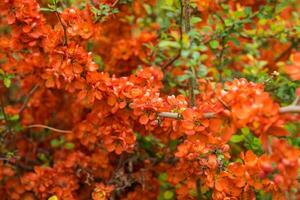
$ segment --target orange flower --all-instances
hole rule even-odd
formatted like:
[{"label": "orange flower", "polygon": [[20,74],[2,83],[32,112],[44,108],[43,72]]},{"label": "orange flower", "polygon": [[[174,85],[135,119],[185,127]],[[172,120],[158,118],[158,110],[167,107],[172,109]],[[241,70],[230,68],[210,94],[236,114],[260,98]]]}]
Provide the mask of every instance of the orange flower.
[{"label": "orange flower", "polygon": [[292,63],[291,65],[287,65],[285,68],[285,72],[290,76],[292,80],[300,80],[300,52],[297,52],[293,54],[292,53],[291,58]]}]

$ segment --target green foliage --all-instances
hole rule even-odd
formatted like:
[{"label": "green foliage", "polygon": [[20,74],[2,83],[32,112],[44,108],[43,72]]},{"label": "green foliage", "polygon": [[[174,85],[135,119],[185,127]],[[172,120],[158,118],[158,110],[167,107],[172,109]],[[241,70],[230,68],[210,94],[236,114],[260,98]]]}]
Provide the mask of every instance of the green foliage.
[{"label": "green foliage", "polygon": [[1,68],[0,71],[0,80],[2,80],[5,87],[8,88],[11,86],[12,80],[14,77],[14,75],[5,73]]},{"label": "green foliage", "polygon": [[171,200],[175,199],[175,193],[174,189],[170,183],[169,184],[167,180],[168,176],[167,173],[161,173],[158,175],[158,179],[160,184],[160,190],[158,198],[158,200]]},{"label": "green foliage", "polygon": [[59,138],[52,139],[50,143],[53,148],[63,148],[63,147],[68,150],[72,150],[74,148],[74,144],[70,142],[66,142],[63,136],[62,136]]},{"label": "green foliage", "polygon": [[230,140],[231,143],[236,144],[234,143],[239,143],[243,145],[246,149],[253,151],[255,154],[260,155],[263,153],[262,146],[262,145],[259,139],[252,133],[251,132],[248,127],[243,127],[245,128],[240,129],[239,133],[232,136]]},{"label": "green foliage", "polygon": [[94,6],[93,5],[91,11],[93,12],[94,16],[94,21],[97,22],[101,21],[105,21],[109,15],[113,14],[117,14],[118,13],[118,9],[110,7],[109,5],[105,4],[100,4],[98,8],[97,8]]},{"label": "green foliage", "polygon": [[300,136],[299,138],[300,130],[300,124],[299,122],[297,123],[289,123],[285,124],[285,129],[290,133],[287,137],[287,139],[291,145],[295,146],[296,147],[300,147]]}]

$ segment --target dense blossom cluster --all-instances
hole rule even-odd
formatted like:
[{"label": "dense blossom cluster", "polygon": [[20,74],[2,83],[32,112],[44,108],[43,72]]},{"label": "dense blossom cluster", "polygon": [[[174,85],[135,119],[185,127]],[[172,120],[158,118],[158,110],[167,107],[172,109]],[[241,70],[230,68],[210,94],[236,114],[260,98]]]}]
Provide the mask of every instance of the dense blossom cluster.
[{"label": "dense blossom cluster", "polygon": [[[299,198],[299,186],[298,173],[300,166],[300,150],[289,143],[285,137],[291,134],[283,127],[287,122],[299,120],[299,115],[280,114],[280,105],[266,90],[264,84],[251,82],[244,78],[238,78],[221,83],[205,78],[196,78],[196,106],[190,106],[190,98],[174,89],[174,95],[164,91],[166,80],[166,73],[163,68],[149,63],[147,59],[154,55],[145,44],[158,44],[159,24],[153,23],[143,28],[139,27],[147,9],[143,4],[154,5],[155,1],[132,1],[132,8],[125,4],[120,4],[119,13],[108,17],[108,21],[100,22],[95,19],[95,7],[115,8],[118,1],[93,1],[83,4],[79,1],[74,1],[72,5],[62,10],[52,10],[47,14],[42,13],[41,6],[47,5],[45,1],[27,0],[2,0],[0,4],[0,26],[11,30],[7,33],[0,34],[0,46],[1,72],[14,75],[12,89],[1,88],[0,93],[10,105],[5,106],[1,111],[0,126],[8,126],[8,130],[12,135],[4,138],[8,145],[1,145],[0,154],[4,153],[5,148],[15,150],[17,157],[8,157],[0,161],[0,195],[8,199],[44,199],[57,200],[88,199],[101,200],[118,198],[123,199],[155,199],[159,196],[163,199],[186,199],[199,199],[199,195],[209,195],[213,199],[254,199],[258,192],[272,195],[273,199]],[[229,140],[234,136],[241,136],[240,130],[246,127],[250,135],[261,143],[262,149],[258,153],[244,144],[238,147]],[[205,20],[214,9],[221,9],[215,1],[193,1]],[[299,53],[296,53],[285,70],[293,80],[299,80]],[[19,127],[12,129],[12,123],[7,123],[6,114],[10,117],[17,115]],[[249,1],[249,6],[256,10],[266,1]],[[186,65],[174,71],[175,76],[186,72]],[[234,1],[229,1],[229,7],[236,7]],[[131,23],[129,18],[140,18]],[[213,57],[206,62],[213,64]],[[50,127],[50,132],[41,128]],[[167,177],[160,177],[165,173]]]}]

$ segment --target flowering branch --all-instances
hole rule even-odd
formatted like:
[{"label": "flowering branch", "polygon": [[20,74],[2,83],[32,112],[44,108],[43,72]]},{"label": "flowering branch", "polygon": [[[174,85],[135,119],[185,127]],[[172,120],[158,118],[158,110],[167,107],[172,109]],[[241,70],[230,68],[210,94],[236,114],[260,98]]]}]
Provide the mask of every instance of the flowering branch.
[{"label": "flowering branch", "polygon": [[[300,113],[300,106],[296,105],[290,105],[288,106],[282,107],[279,109],[279,113],[283,114],[286,113]],[[182,115],[180,113],[166,112],[160,112],[162,113],[158,113],[159,118],[160,117],[176,119],[182,119]],[[207,119],[214,118],[216,114],[217,113],[210,112],[202,114],[204,115],[202,116]]]}]

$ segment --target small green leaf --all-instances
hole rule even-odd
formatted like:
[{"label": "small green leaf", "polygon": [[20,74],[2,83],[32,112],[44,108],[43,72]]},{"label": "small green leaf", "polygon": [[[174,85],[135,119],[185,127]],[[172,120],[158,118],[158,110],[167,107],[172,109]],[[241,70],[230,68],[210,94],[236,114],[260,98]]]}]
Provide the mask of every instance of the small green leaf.
[{"label": "small green leaf", "polygon": [[182,82],[189,79],[191,76],[190,74],[185,74],[181,76],[176,77],[178,78],[176,79],[180,82]]},{"label": "small green leaf", "polygon": [[242,135],[233,135],[230,140],[231,142],[236,143],[242,142],[244,140],[244,136]]},{"label": "small green leaf", "polygon": [[159,47],[164,48],[170,47],[175,48],[180,48],[180,44],[178,42],[172,41],[162,41],[159,43]]},{"label": "small green leaf", "polygon": [[5,76],[3,81],[6,88],[9,88],[11,85],[11,79],[10,79],[6,77]]},{"label": "small green leaf", "polygon": [[191,24],[195,24],[202,21],[203,20],[199,17],[192,17],[190,21]]},{"label": "small green leaf", "polygon": [[201,65],[200,64],[198,71],[197,69],[197,73],[198,77],[202,77],[200,78],[206,77],[207,73],[208,75],[208,71],[206,67],[207,66]]},{"label": "small green leaf", "polygon": [[242,134],[245,136],[249,134],[250,134],[250,129],[247,127],[243,127],[241,130]]},{"label": "small green leaf", "polygon": [[69,150],[72,150],[74,147],[75,146],[74,143],[68,142],[65,144],[65,148]]},{"label": "small green leaf", "polygon": [[168,190],[166,191],[165,191],[163,195],[164,199],[168,200],[173,198],[174,194],[172,191]]},{"label": "small green leaf", "polygon": [[244,11],[247,16],[249,16],[252,12],[251,7],[245,7]]},{"label": "small green leaf", "polygon": [[209,42],[210,47],[213,49],[217,49],[219,45],[219,42],[217,40],[213,40]]},{"label": "small green leaf", "polygon": [[46,12],[54,12],[56,11],[50,8],[41,8],[38,10]]},{"label": "small green leaf", "polygon": [[229,40],[233,42],[236,46],[240,46],[240,43],[238,39],[233,37],[229,38]]},{"label": "small green leaf", "polygon": [[158,177],[158,180],[161,182],[165,182],[166,181],[168,177],[167,173],[160,173]]},{"label": "small green leaf", "polygon": [[226,26],[232,26],[233,22],[231,19],[225,19],[224,22]]},{"label": "small green leaf", "polygon": [[53,139],[52,141],[51,139],[51,146],[55,148],[59,147],[61,145],[61,141],[57,139]]},{"label": "small green leaf", "polygon": [[11,121],[17,121],[19,119],[19,115],[17,114],[10,116],[9,119]]},{"label": "small green leaf", "polygon": [[59,200],[57,196],[55,195],[54,195],[50,197],[49,196],[48,200]]},{"label": "small green leaf", "polygon": [[169,6],[172,6],[174,2],[174,0],[165,0],[165,4]]}]

